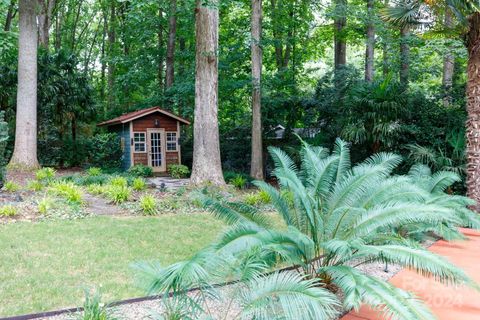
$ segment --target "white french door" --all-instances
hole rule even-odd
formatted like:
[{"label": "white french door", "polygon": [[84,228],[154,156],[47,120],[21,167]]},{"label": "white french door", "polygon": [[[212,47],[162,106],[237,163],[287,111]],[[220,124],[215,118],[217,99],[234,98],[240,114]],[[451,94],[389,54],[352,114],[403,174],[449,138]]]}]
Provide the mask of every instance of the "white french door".
[{"label": "white french door", "polygon": [[161,172],[166,171],[165,144],[165,134],[164,129],[147,129],[148,151],[148,165],[152,168],[154,172]]}]

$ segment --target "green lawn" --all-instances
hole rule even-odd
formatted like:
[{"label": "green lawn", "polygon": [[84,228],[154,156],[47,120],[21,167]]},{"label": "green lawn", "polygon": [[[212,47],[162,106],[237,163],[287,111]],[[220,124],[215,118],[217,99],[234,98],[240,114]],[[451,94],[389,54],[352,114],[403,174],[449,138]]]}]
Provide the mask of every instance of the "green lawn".
[{"label": "green lawn", "polygon": [[134,286],[132,272],[128,264],[136,261],[157,259],[165,265],[188,257],[213,240],[223,227],[222,223],[205,214],[194,215],[170,215],[155,217],[95,217],[71,221],[53,221],[37,223],[18,223],[0,226],[0,317],[43,311],[80,305],[83,297],[83,287],[88,286],[101,286],[101,290],[106,300],[116,300],[144,295],[142,291]]}]

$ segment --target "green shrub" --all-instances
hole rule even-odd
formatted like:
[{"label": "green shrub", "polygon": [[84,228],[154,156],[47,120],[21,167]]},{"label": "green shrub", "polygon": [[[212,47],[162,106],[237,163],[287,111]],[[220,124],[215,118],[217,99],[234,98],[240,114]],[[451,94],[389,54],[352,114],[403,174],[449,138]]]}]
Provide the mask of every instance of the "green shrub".
[{"label": "green shrub", "polygon": [[20,185],[12,181],[7,181],[4,186],[3,188],[8,192],[15,192],[19,190],[20,189]]},{"label": "green shrub", "polygon": [[138,177],[133,180],[132,185],[133,190],[137,191],[141,191],[145,189],[146,189],[146,181],[142,178]]},{"label": "green shrub", "polygon": [[29,190],[36,191],[41,191],[44,187],[44,186],[40,181],[36,180],[32,180],[28,182],[27,187]]},{"label": "green shrub", "polygon": [[246,188],[245,187],[247,183],[248,182],[246,178],[241,175],[237,175],[229,182],[237,188],[240,189]]},{"label": "green shrub", "polygon": [[157,202],[153,195],[148,194],[141,197],[139,202],[142,212],[146,215],[155,215],[158,213]]},{"label": "green shrub", "polygon": [[38,181],[47,182],[51,181],[55,176],[56,172],[55,169],[49,167],[45,167],[36,171],[35,176]]},{"label": "green shrub", "polygon": [[88,176],[98,176],[102,174],[102,172],[101,168],[95,167],[91,167],[87,169],[87,172]]},{"label": "green shrub", "polygon": [[10,205],[5,205],[0,207],[0,216],[7,217],[12,217],[16,215],[17,214],[17,210],[14,206]]},{"label": "green shrub", "polygon": [[96,290],[91,294],[89,290],[85,289],[85,301],[83,305],[83,311],[79,318],[77,319],[82,320],[115,320],[115,317],[111,313],[108,308],[109,306],[103,303],[102,302],[100,291]]},{"label": "green shrub", "polygon": [[258,192],[245,195],[244,200],[244,202],[250,205],[255,206],[266,204],[270,203],[270,197],[268,193],[263,190],[262,190]]},{"label": "green shrub", "polygon": [[128,181],[125,177],[117,176],[113,176],[111,179],[110,177],[109,184],[113,186],[127,187],[128,185]]},{"label": "green shrub", "polygon": [[87,192],[94,195],[99,195],[103,194],[107,192],[108,187],[100,184],[92,184],[87,186]]},{"label": "green shrub", "polygon": [[45,197],[37,202],[37,207],[38,211],[42,214],[47,214],[47,213],[53,206],[53,200],[50,198],[45,196]]},{"label": "green shrub", "polygon": [[178,179],[182,178],[186,178],[189,176],[190,172],[189,168],[187,166],[179,164],[172,164],[168,166],[168,171],[171,176],[172,177]]},{"label": "green shrub", "polygon": [[124,185],[109,185],[107,188],[106,192],[107,198],[113,202],[113,203],[118,204],[122,203],[128,200],[131,195],[131,190],[128,186]]},{"label": "green shrub", "polygon": [[136,165],[135,165],[128,169],[128,173],[131,175],[138,177],[151,177],[153,174],[153,169],[150,167],[140,164]]},{"label": "green shrub", "polygon": [[82,202],[82,193],[80,189],[75,185],[73,183],[69,182],[59,181],[61,182],[56,182],[50,185],[50,191],[54,194],[59,196],[65,199],[69,202],[73,204],[81,204]]},{"label": "green shrub", "polygon": [[97,134],[91,138],[88,145],[90,158],[89,162],[92,166],[105,168],[106,167],[114,167],[112,168],[120,167],[121,163],[121,158],[123,154],[120,143],[120,139],[118,135],[114,133],[104,133],[102,134]]}]

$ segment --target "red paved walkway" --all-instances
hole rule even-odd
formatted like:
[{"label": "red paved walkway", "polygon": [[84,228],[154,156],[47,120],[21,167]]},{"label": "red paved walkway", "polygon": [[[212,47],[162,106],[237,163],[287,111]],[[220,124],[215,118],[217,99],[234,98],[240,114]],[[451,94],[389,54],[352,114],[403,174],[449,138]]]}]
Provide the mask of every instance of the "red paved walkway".
[{"label": "red paved walkway", "polygon": [[[472,289],[464,287],[451,287],[443,285],[431,279],[425,278],[410,270],[403,270],[390,279],[390,282],[396,286],[410,291],[415,293],[426,302],[438,319],[443,320],[480,320],[480,293]],[[470,239],[467,241],[459,241],[453,242],[439,241],[430,247],[429,250],[446,258],[451,262],[461,268],[473,279],[480,284],[480,232],[462,228],[462,232]],[[367,307],[363,307],[357,312],[352,312],[343,317],[342,320],[379,320],[384,318],[377,312],[373,311]]]}]

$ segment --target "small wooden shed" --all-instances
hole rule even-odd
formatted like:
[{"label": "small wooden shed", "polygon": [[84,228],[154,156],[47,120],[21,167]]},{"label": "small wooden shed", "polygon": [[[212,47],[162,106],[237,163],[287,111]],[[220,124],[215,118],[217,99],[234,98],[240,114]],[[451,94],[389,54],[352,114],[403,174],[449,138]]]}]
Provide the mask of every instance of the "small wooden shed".
[{"label": "small wooden shed", "polygon": [[98,124],[98,126],[106,126],[110,132],[118,133],[121,138],[121,144],[124,154],[122,160],[122,168],[127,169],[135,165],[141,164],[152,167],[154,172],[166,172],[169,164],[181,164],[181,153],[179,141],[181,131],[179,126],[191,124],[188,120],[175,115],[159,107],[152,107],[145,109],[139,110],[125,114],[110,120]]}]

